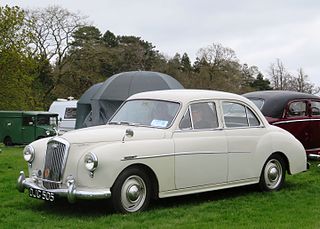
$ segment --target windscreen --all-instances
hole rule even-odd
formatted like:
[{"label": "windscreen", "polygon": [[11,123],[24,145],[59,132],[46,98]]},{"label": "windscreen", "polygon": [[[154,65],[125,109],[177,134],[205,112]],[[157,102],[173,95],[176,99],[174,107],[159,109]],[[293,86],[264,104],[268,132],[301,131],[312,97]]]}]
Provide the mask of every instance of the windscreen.
[{"label": "windscreen", "polygon": [[145,126],[159,128],[167,128],[171,125],[173,120],[177,113],[179,108],[179,103],[171,102],[167,101],[151,100],[132,100],[126,102],[118,111],[109,122],[109,124],[123,124],[139,126]]}]

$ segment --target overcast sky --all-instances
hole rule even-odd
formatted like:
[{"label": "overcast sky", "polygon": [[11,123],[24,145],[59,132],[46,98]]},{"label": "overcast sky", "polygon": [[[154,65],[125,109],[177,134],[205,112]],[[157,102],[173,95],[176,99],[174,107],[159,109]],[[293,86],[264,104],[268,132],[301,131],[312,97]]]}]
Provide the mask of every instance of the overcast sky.
[{"label": "overcast sky", "polygon": [[266,75],[270,64],[275,62],[278,57],[292,74],[296,74],[298,68],[302,67],[313,83],[320,86],[320,1],[312,0],[229,0],[222,1],[211,0],[86,0],[1,0],[1,5],[17,5],[23,8],[40,8],[52,5],[58,5],[73,12],[78,12],[89,17],[87,19],[103,33],[108,29],[117,35],[131,35],[138,36],[156,46],[157,50],[171,58],[176,52],[182,54],[186,52],[193,61],[199,49],[215,43],[220,43],[224,46],[233,49],[242,64],[255,65]]}]

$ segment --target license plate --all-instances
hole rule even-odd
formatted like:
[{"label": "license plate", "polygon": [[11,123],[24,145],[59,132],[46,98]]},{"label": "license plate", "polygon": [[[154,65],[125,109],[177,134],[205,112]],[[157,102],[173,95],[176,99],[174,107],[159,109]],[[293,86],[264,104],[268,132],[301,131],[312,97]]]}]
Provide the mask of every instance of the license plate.
[{"label": "license plate", "polygon": [[29,196],[33,198],[40,199],[47,201],[53,202],[55,198],[54,193],[43,190],[38,189],[34,188],[29,188]]}]

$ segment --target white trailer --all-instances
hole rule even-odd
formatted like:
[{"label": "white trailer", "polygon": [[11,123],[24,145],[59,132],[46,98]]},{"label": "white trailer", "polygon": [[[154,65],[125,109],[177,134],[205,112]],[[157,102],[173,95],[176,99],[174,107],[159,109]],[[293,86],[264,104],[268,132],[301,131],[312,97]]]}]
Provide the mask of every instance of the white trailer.
[{"label": "white trailer", "polygon": [[77,104],[78,100],[76,100],[72,97],[68,97],[68,99],[58,99],[52,103],[49,109],[49,112],[55,113],[59,114],[58,119],[59,134],[75,129],[76,118]]}]

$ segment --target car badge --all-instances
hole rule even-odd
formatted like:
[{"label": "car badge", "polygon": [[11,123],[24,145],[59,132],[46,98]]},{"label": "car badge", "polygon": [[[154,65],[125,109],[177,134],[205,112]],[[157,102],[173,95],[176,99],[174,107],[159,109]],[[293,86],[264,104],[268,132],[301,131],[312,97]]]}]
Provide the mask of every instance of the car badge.
[{"label": "car badge", "polygon": [[44,170],[44,177],[47,178],[49,177],[50,173],[50,169],[48,168]]}]

